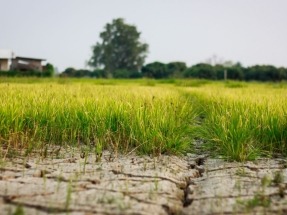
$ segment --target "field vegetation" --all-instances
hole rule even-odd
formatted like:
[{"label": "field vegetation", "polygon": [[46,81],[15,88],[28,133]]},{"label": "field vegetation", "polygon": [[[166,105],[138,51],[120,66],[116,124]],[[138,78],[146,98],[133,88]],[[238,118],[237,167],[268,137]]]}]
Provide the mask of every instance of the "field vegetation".
[{"label": "field vegetation", "polygon": [[45,147],[51,144],[63,145],[86,146],[96,150],[108,149],[117,153],[119,150],[126,153],[135,150],[140,153],[159,155],[163,153],[176,154],[185,152],[190,146],[192,135],[192,127],[196,114],[189,100],[184,97],[179,91],[167,86],[152,87],[148,82],[141,85],[112,83],[108,82],[84,83],[67,82],[56,83],[51,82],[26,84],[6,83],[0,85],[1,94],[0,115],[0,131],[2,144],[8,150],[17,148],[31,151],[35,146]]},{"label": "field vegetation", "polygon": [[204,142],[203,146],[207,151],[230,160],[242,161],[255,159],[260,156],[286,156],[287,138],[287,86],[284,82],[278,83],[215,82],[203,80],[155,80],[145,79],[141,80],[67,79],[0,79],[0,135],[1,149],[0,154],[2,159],[20,153],[29,154],[35,149],[45,149],[52,145],[63,147],[67,145],[84,148],[100,154],[102,150],[107,149],[117,153],[126,153],[135,152],[142,154],[158,155],[163,154],[175,154],[179,155],[193,150],[193,142],[200,140]]},{"label": "field vegetation", "polygon": [[286,155],[287,145],[287,89],[285,84],[260,84],[256,83],[250,84],[238,82],[228,82],[225,83],[206,85],[196,89],[189,89],[190,93],[197,97],[198,103],[201,107],[203,120],[199,132],[199,136],[206,141],[206,147],[210,150],[227,158],[233,160],[253,160],[259,156],[271,156]]}]

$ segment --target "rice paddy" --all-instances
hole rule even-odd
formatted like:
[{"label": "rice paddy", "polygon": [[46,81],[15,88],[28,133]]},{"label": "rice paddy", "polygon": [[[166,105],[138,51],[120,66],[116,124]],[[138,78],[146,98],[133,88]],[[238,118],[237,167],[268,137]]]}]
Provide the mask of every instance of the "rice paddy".
[{"label": "rice paddy", "polygon": [[124,80],[58,79],[2,79],[0,83],[0,137],[1,147],[0,155],[2,159],[20,153],[29,154],[35,149],[45,149],[52,145],[80,147],[100,154],[102,150],[106,149],[114,152],[127,154],[131,152],[156,156],[162,154],[170,154],[181,155],[193,150],[193,142],[201,139],[204,143],[204,149],[226,159],[240,161],[253,160],[261,156],[286,156],[287,140],[287,83],[274,83],[214,82],[198,80],[142,80],[128,81]]},{"label": "rice paddy", "polygon": [[227,159],[242,161],[249,160],[253,160],[261,156],[277,156],[286,155],[287,139],[287,91],[285,85],[273,84],[263,84],[230,83],[226,84],[217,84],[205,86],[197,89],[190,89],[191,94],[195,95],[200,102],[203,117],[201,129],[199,129],[200,137],[206,140],[206,147]]}]

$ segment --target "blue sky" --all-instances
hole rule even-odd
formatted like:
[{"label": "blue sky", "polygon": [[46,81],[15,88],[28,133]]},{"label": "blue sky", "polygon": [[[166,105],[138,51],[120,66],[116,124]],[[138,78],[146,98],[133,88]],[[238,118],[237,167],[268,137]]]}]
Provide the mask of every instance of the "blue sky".
[{"label": "blue sky", "polygon": [[103,29],[105,24],[112,21],[112,19],[121,17],[125,19],[126,23],[136,25],[138,30],[142,33],[141,37],[143,41],[149,44],[149,53],[146,62],[160,61],[165,63],[173,61],[183,61],[190,65],[205,61],[212,56],[217,56],[217,60],[226,60],[239,61],[245,66],[257,64],[272,64],[276,66],[287,66],[287,0],[281,0],[140,0],[18,0],[0,0],[1,9],[0,16],[0,49],[12,49],[16,55],[21,56],[44,58],[56,66],[61,71],[68,67],[83,68],[91,53],[91,46],[99,40],[99,34]]}]

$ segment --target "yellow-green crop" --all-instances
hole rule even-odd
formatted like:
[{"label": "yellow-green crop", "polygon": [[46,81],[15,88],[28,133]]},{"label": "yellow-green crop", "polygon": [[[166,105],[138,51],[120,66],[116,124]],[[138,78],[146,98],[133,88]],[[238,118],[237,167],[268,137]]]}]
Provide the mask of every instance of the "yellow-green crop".
[{"label": "yellow-green crop", "polygon": [[107,149],[127,153],[133,151],[140,153],[157,155],[162,153],[173,154],[181,154],[190,149],[194,139],[199,138],[203,140],[205,149],[221,155],[228,159],[241,161],[254,159],[260,156],[287,155],[287,83],[274,83],[214,82],[203,80],[138,80],[134,81],[122,80],[58,79],[0,79],[0,141],[2,145],[0,154],[5,157],[9,149],[22,149],[28,153],[36,147],[41,146],[46,149],[51,144],[81,146],[86,146],[100,154],[102,149]]},{"label": "yellow-green crop", "polygon": [[229,82],[225,84],[219,83],[189,90],[192,95],[197,97],[202,111],[203,118],[202,125],[199,129],[203,139],[207,140],[207,146],[221,154],[228,159],[244,161],[254,159],[260,155],[287,154],[287,89],[284,85],[274,84],[253,84]]},{"label": "yellow-green crop", "polygon": [[158,154],[165,153],[178,154],[187,150],[190,145],[192,125],[196,115],[189,101],[177,90],[167,87],[154,87],[130,85],[96,85],[92,83],[74,83],[62,84],[51,82],[45,83],[20,84],[12,83],[0,83],[0,127],[1,143],[7,147],[29,148],[37,143],[41,145],[53,144],[64,145],[88,145],[92,147],[128,152],[134,150],[141,153]]}]

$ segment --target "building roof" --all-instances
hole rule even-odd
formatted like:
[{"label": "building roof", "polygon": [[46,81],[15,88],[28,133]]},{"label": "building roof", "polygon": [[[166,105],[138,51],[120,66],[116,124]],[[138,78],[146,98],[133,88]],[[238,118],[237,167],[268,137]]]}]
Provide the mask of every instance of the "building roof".
[{"label": "building roof", "polygon": [[16,57],[15,59],[20,60],[31,60],[42,61],[46,61],[46,59],[33,58],[25,57],[18,57],[20,56]]}]

